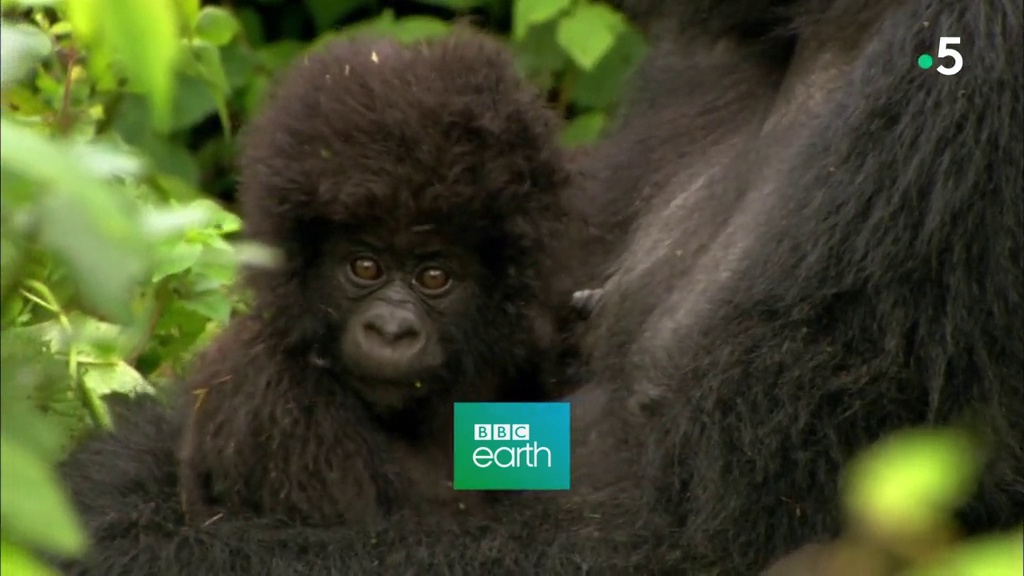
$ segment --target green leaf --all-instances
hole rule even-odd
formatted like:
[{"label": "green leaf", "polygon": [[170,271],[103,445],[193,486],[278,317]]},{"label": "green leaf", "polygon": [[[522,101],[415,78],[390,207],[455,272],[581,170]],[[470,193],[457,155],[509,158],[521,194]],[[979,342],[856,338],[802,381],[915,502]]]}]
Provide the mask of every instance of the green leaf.
[{"label": "green leaf", "polygon": [[95,318],[75,312],[69,315],[69,322],[72,327],[74,344],[77,351],[79,361],[87,363],[111,363],[118,362],[135,346],[135,342],[122,326],[101,321]]},{"label": "green leaf", "polygon": [[141,220],[142,226],[146,233],[155,239],[164,239],[177,236],[189,230],[215,223],[233,227],[240,226],[240,218],[226,211],[208,199],[200,199],[183,206],[151,206],[143,211]]},{"label": "green leaf", "polygon": [[553,21],[529,29],[524,38],[515,44],[515,53],[517,68],[529,79],[542,90],[549,90],[567,67],[572,65],[571,61],[568,56],[558,44],[556,38],[557,22]]},{"label": "green leaf", "polygon": [[1024,527],[1016,531],[999,534],[989,534],[973,538],[954,547],[947,553],[941,555],[934,561],[926,563],[923,567],[909,570],[903,576],[1018,576],[1024,573]]},{"label": "green leaf", "polygon": [[4,533],[16,541],[47,551],[65,555],[76,555],[84,551],[87,541],[70,501],[50,466],[21,443],[12,441],[6,432],[0,433],[0,468],[3,472],[3,480],[0,484],[0,512]]},{"label": "green leaf", "polygon": [[282,40],[265,46],[259,50],[260,56],[264,64],[273,71],[279,70],[287,66],[295,58],[307,49],[307,44],[292,40]]},{"label": "green leaf", "polygon": [[69,18],[79,35],[89,43],[100,47],[103,52],[115,55],[135,86],[148,97],[152,105],[154,124],[158,129],[167,130],[171,125],[176,75],[174,71],[178,56],[178,11],[173,0],[150,0],[143,2],[136,0],[69,0]]},{"label": "green leaf", "polygon": [[606,120],[606,116],[603,112],[597,111],[593,111],[578,116],[571,121],[563,130],[561,137],[561,142],[566,146],[577,146],[593,142],[599,137],[604,127]]},{"label": "green leaf", "polygon": [[880,538],[913,537],[940,528],[955,508],[967,500],[972,492],[982,463],[977,453],[977,448],[966,435],[953,430],[916,429],[898,433],[865,451],[852,462],[844,479],[846,508],[855,523]]},{"label": "green leaf", "polygon": [[326,31],[336,24],[340,20],[355,10],[368,4],[368,0],[304,0],[306,9],[311,17],[316,28],[320,32]]},{"label": "green leaf", "polygon": [[491,4],[494,0],[419,0],[420,3],[445,8],[456,11],[466,10]]},{"label": "green leaf", "polygon": [[174,109],[172,129],[176,131],[189,129],[218,111],[218,101],[212,85],[204,79],[196,75],[183,74],[179,76],[179,89],[174,104]]},{"label": "green leaf", "polygon": [[169,276],[182,272],[194,265],[203,251],[203,246],[185,241],[180,241],[167,248],[159,247],[155,268],[152,274],[151,281],[155,283]]},{"label": "green leaf", "polygon": [[450,27],[448,23],[440,19],[428,16],[410,16],[399,19],[395,22],[390,35],[399,42],[410,43],[422,40],[441,37],[448,33]]},{"label": "green leaf", "polygon": [[224,70],[229,86],[233,90],[246,86],[257,72],[258,59],[256,53],[249,47],[244,45],[240,42],[235,42],[220,48],[220,55]]},{"label": "green leaf", "polygon": [[244,6],[236,7],[236,17],[242,27],[242,31],[245,37],[252,46],[260,46],[265,44],[266,40],[262,21],[258,11],[251,7]]},{"label": "green leaf", "polygon": [[99,178],[108,179],[116,177],[121,178],[132,178],[141,176],[144,170],[144,164],[141,158],[132,151],[125,149],[118,149],[112,145],[96,142],[86,143],[72,143],[70,153],[76,156],[81,163],[88,169],[90,173]]},{"label": "green leaf", "polygon": [[613,46],[618,36],[626,27],[626,22],[623,16],[606,5],[588,3],[580,5],[559,21],[556,36],[559,44],[580,68],[587,71],[595,66]]},{"label": "green leaf", "polygon": [[202,8],[197,17],[193,26],[193,31],[195,35],[215,46],[223,46],[229,43],[240,30],[240,24],[230,11],[216,6],[207,6]]},{"label": "green leaf", "polygon": [[215,108],[220,118],[225,137],[230,136],[230,120],[226,99],[231,89],[221,59],[219,50],[213,45],[205,41],[196,39],[185,43],[186,49],[191,59],[186,66],[186,70],[200,77],[207,85],[213,98]]},{"label": "green leaf", "polygon": [[176,3],[184,22],[189,23],[194,23],[198,17],[200,9],[201,0],[177,0]]},{"label": "green leaf", "polygon": [[40,242],[59,256],[69,265],[87,302],[115,318],[127,321],[132,317],[127,305],[132,291],[145,268],[147,246],[125,203],[127,199],[124,194],[96,178],[94,174],[105,170],[105,166],[88,164],[89,158],[75,153],[62,143],[52,142],[24,126],[0,118],[0,124],[6,145],[0,147],[0,164],[7,170],[12,170],[36,181],[41,195],[36,205]]},{"label": "green leaf", "polygon": [[4,9],[17,7],[28,8],[42,8],[57,7],[64,3],[67,0],[3,0],[0,4]]},{"label": "green leaf", "polygon": [[86,369],[83,377],[86,387],[92,392],[100,397],[113,393],[122,393],[130,395],[155,393],[153,386],[140,374],[132,367],[124,362],[118,362],[113,364],[97,365],[91,366]]},{"label": "green leaf", "polygon": [[532,28],[553,20],[572,5],[573,0],[515,0],[513,7],[512,18],[513,38],[521,41]]},{"label": "green leaf", "polygon": [[591,69],[582,73],[572,85],[572,100],[576,105],[588,108],[606,108],[618,102],[631,75],[646,55],[647,47],[643,35],[629,26],[619,35],[612,49]]},{"label": "green leaf", "polygon": [[188,297],[180,302],[181,306],[187,309],[197,313],[211,320],[222,323],[226,322],[230,317],[232,307],[232,303],[225,292],[221,291],[207,291]]},{"label": "green leaf", "polygon": [[6,89],[28,76],[43,59],[52,52],[52,43],[45,33],[33,26],[25,24],[10,24],[0,20],[0,89]]},{"label": "green leaf", "polygon": [[7,575],[56,576],[56,572],[42,562],[36,559],[31,553],[20,546],[8,542],[5,537],[0,542],[0,573]]},{"label": "green leaf", "polygon": [[[68,390],[71,382],[65,363],[49,352],[52,345],[45,340],[46,329],[37,330],[30,328],[7,328],[0,335],[0,424],[0,430],[11,441],[19,443],[37,457],[51,463],[59,458],[64,441],[58,430],[48,425],[36,408],[34,398],[38,393],[48,390]],[[5,482],[7,472],[3,472]]]},{"label": "green leaf", "polygon": [[[96,221],[104,213],[103,204],[110,204],[99,198],[91,200],[78,195],[66,194],[50,194],[40,202],[40,242],[61,256],[74,273],[83,295],[92,305],[119,320],[125,321],[132,317],[128,304],[134,289],[142,278],[146,263],[145,246],[132,230],[105,230],[98,226]],[[116,206],[112,211],[122,213]]]}]

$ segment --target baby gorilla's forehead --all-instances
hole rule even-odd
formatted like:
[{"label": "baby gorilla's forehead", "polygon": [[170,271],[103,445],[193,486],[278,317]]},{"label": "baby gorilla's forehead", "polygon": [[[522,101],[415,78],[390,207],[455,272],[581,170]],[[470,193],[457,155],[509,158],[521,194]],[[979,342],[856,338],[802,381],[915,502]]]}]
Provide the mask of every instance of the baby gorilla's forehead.
[{"label": "baby gorilla's forehead", "polygon": [[481,260],[481,241],[465,233],[432,223],[410,223],[379,217],[366,220],[355,226],[340,226],[334,235],[328,251],[334,255],[369,253],[388,256],[406,262],[445,261],[464,269],[473,266]]}]

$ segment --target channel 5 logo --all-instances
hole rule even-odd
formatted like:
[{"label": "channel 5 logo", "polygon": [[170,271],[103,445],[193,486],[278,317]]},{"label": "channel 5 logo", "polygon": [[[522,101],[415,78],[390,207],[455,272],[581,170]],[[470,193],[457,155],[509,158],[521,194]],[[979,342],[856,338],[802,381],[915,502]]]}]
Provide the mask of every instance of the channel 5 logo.
[{"label": "channel 5 logo", "polygon": [[456,403],[454,413],[454,458],[453,485],[456,490],[565,490],[570,488],[570,410],[568,402],[548,403]]}]

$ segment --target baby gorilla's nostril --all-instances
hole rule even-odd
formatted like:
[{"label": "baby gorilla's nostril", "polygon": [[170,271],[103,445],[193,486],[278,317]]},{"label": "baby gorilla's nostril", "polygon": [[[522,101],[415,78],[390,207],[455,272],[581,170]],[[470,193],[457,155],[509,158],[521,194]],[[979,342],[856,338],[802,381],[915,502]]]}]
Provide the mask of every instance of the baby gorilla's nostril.
[{"label": "baby gorilla's nostril", "polygon": [[404,310],[392,309],[378,311],[365,318],[362,328],[366,334],[389,345],[406,344],[413,344],[422,338],[422,332],[415,316],[410,312]]}]

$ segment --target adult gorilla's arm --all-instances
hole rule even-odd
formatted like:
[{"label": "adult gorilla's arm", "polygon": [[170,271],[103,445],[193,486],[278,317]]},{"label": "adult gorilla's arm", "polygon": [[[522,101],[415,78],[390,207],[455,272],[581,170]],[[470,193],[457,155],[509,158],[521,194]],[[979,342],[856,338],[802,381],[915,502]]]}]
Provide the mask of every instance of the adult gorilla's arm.
[{"label": "adult gorilla's arm", "polygon": [[183,426],[175,414],[153,397],[128,398],[115,396],[108,402],[115,419],[116,431],[88,440],[64,463],[62,473],[91,535],[103,545],[81,561],[65,562],[61,567],[66,574],[84,576],[199,575],[240,576],[279,576],[301,574],[409,574],[430,565],[432,573],[488,572],[497,574],[519,570],[512,562],[533,561],[528,554],[514,553],[509,540],[493,527],[464,523],[457,533],[452,526],[413,524],[397,517],[387,528],[375,533],[346,527],[307,528],[264,520],[217,518],[202,526],[186,526],[179,501],[176,446]]},{"label": "adult gorilla's arm", "polygon": [[[62,466],[62,475],[97,546],[83,559],[61,562],[62,573],[72,576],[206,576],[259,576],[401,574],[473,575],[580,574],[599,568],[617,573],[634,573],[639,567],[652,566],[651,555],[659,552],[638,542],[634,531],[603,535],[599,538],[589,531],[568,529],[559,507],[531,506],[530,500],[514,500],[509,506],[495,505],[497,523],[465,516],[454,523],[450,517],[432,518],[393,516],[375,530],[340,525],[311,527],[264,519],[217,517],[201,525],[187,525],[180,506],[177,445],[184,426],[180,417],[151,395],[132,398],[114,394],[107,398],[116,429],[85,441]],[[575,427],[588,428],[606,397],[600,389],[573,397]]]}]

